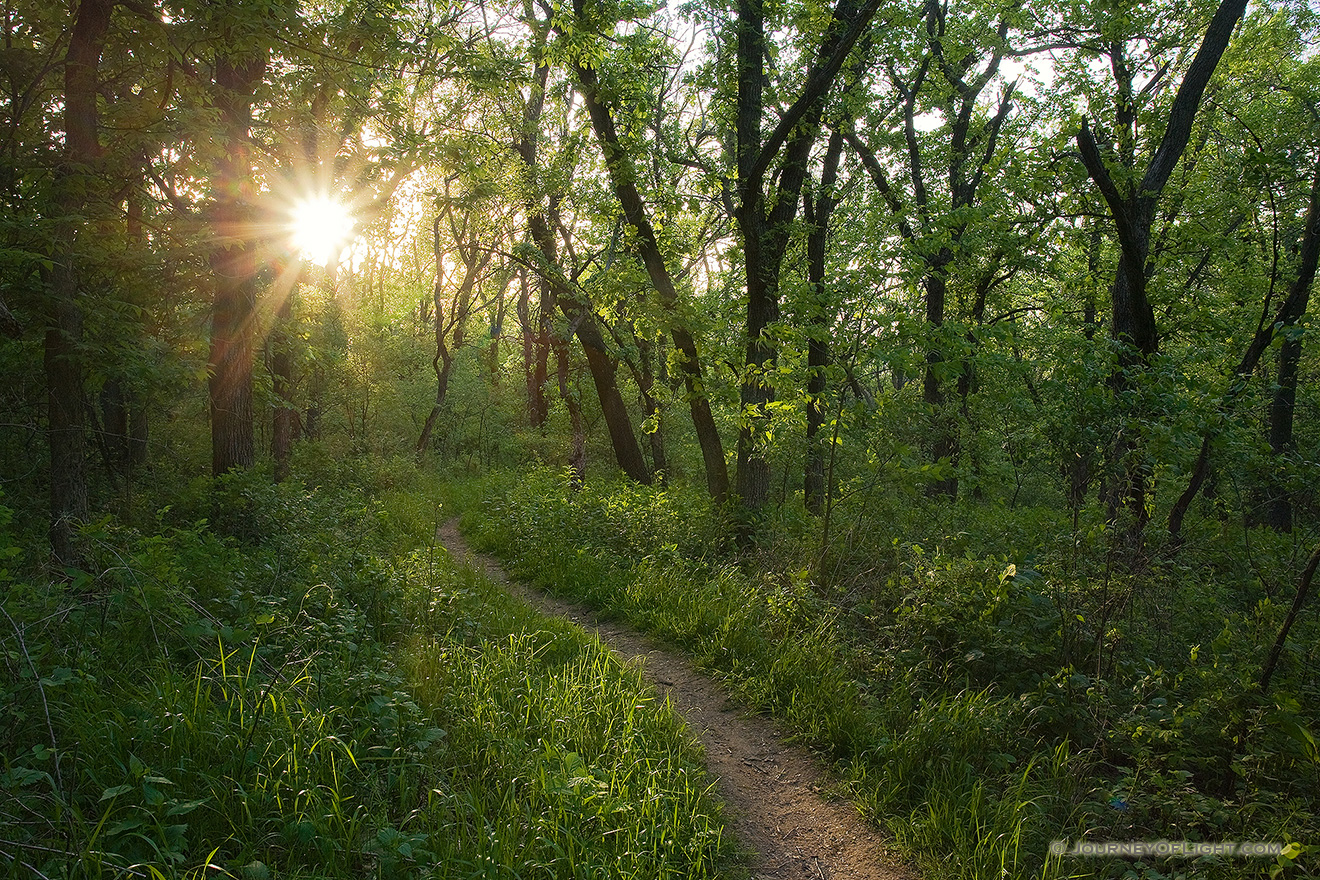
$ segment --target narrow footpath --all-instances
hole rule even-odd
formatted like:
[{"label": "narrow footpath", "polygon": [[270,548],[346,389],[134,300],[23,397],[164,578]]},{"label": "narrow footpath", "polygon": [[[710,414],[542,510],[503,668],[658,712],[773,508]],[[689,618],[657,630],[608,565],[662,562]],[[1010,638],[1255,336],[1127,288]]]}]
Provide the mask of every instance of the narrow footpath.
[{"label": "narrow footpath", "polygon": [[705,747],[709,772],[717,779],[717,791],[728,806],[731,828],[740,844],[752,851],[751,869],[754,880],[916,880],[917,874],[888,849],[881,834],[866,824],[852,805],[825,792],[829,784],[822,767],[807,751],[785,742],[783,734],[770,720],[738,710],[712,678],[696,671],[684,656],[655,646],[649,638],[616,621],[599,621],[591,610],[550,596],[508,577],[495,559],[468,549],[455,520],[449,520],[437,530],[440,541],[455,559],[465,562],[545,614],[567,618],[595,633],[610,649],[629,662],[639,662],[646,677],[672,704]]}]

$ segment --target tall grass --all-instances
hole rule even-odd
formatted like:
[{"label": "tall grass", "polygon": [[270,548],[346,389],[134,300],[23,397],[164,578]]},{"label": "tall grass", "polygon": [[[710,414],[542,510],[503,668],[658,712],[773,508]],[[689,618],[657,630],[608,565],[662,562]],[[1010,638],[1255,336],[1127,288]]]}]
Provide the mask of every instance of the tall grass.
[{"label": "tall grass", "polygon": [[[774,714],[835,763],[844,785],[861,807],[883,824],[929,876],[957,878],[1184,877],[1306,876],[1306,837],[1320,827],[1307,781],[1317,770],[1260,717],[1252,725],[1243,766],[1269,767],[1274,781],[1218,798],[1190,783],[1185,767],[1214,767],[1217,731],[1197,705],[1230,705],[1243,678],[1244,642],[1223,637],[1207,649],[1217,660],[1175,677],[1148,660],[1115,667],[1104,679],[1071,665],[1077,643],[1060,610],[1082,622],[1086,596],[1031,570],[1010,569],[1003,558],[957,555],[877,541],[883,557],[867,585],[838,595],[781,551],[776,569],[721,553],[718,523],[700,497],[609,485],[570,490],[562,476],[545,471],[511,480],[488,477],[463,519],[472,540],[505,557],[519,574],[552,591],[589,602],[671,642],[723,677],[748,705]],[[1089,839],[1294,840],[1293,859],[1139,863],[1050,857],[1051,841]],[[1167,637],[1130,628],[1132,642],[1168,651]],[[1283,783],[1284,767],[1299,775]]]},{"label": "tall grass", "polygon": [[[55,581],[20,563],[6,570],[0,690],[0,877],[79,877],[708,877],[732,867],[730,850],[697,746],[633,669],[622,666],[579,628],[539,616],[452,562],[433,543],[438,510],[412,465],[401,463],[374,475],[339,474],[333,490],[271,484],[258,473],[195,486],[145,529],[104,521],[87,535],[93,550],[89,570]],[[203,511],[238,537],[222,535],[196,515]],[[24,552],[10,539],[10,558]]]}]

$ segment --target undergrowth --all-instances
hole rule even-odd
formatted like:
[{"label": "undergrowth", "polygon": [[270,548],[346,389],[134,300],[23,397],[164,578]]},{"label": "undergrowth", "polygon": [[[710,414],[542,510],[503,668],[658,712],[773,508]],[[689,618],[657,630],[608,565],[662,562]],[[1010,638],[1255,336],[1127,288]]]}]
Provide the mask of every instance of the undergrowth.
[{"label": "undergrowth", "polygon": [[87,568],[48,577],[9,527],[2,532],[4,620],[0,622],[0,877],[337,877],[676,878],[716,876],[733,864],[698,748],[633,669],[623,667],[577,627],[540,617],[449,559],[435,544],[435,486],[405,461],[367,473],[328,465],[277,487],[261,472],[198,482],[131,526],[108,517],[86,530]]},{"label": "undergrowth", "polygon": [[[750,707],[775,714],[835,763],[845,788],[916,860],[928,877],[1315,877],[1318,783],[1313,686],[1303,657],[1269,696],[1253,691],[1253,678],[1283,616],[1278,603],[1230,600],[1225,583],[1155,570],[1142,579],[1105,578],[1072,548],[1060,555],[1042,547],[1018,558],[970,551],[978,537],[964,533],[944,547],[922,547],[895,525],[871,538],[867,558],[852,561],[866,576],[830,580],[810,559],[784,551],[747,563],[721,542],[722,526],[701,496],[610,483],[573,489],[564,475],[543,471],[490,477],[468,489],[464,527],[476,543],[507,558],[520,576],[609,612],[678,646],[725,679]],[[1051,856],[1052,842],[1157,840],[1264,841],[1289,845],[1278,858],[1105,859]],[[1293,643],[1313,652],[1316,632],[1312,624]],[[990,527],[1003,534],[1003,516]]]}]

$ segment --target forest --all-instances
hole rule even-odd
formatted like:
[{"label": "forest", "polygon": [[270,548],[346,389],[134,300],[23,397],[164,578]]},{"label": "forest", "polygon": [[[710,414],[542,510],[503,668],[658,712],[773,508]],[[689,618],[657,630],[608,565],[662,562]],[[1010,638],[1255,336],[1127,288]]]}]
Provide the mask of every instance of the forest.
[{"label": "forest", "polygon": [[[1320,5],[1312,0],[533,0],[4,0],[0,69],[0,878],[751,878],[754,874],[690,730],[639,673],[570,621],[541,615],[444,549],[436,530],[456,519],[468,541],[528,583],[643,631],[719,680],[743,712],[773,719],[828,766],[834,789],[925,879],[1320,877],[1320,362],[1309,303],[1320,255]],[[1059,842],[1266,842],[1269,855],[1076,856]]]}]

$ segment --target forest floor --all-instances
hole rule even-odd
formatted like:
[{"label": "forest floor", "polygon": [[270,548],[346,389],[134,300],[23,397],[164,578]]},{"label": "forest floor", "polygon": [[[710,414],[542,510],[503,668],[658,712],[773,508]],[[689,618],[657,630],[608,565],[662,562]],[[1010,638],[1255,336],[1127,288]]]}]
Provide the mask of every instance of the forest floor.
[{"label": "forest floor", "polygon": [[648,680],[666,697],[704,746],[709,770],[728,809],[731,827],[740,845],[751,851],[750,867],[754,880],[913,880],[918,874],[900,861],[880,833],[866,823],[853,806],[829,792],[831,784],[823,766],[805,750],[788,743],[783,733],[768,719],[746,713],[731,702],[716,681],[694,669],[688,658],[659,647],[644,635],[616,621],[601,621],[590,608],[555,598],[510,578],[494,558],[470,550],[460,533],[456,518],[440,526],[437,537],[455,559],[467,563],[541,612],[569,619],[596,635],[626,662],[639,663]]}]

